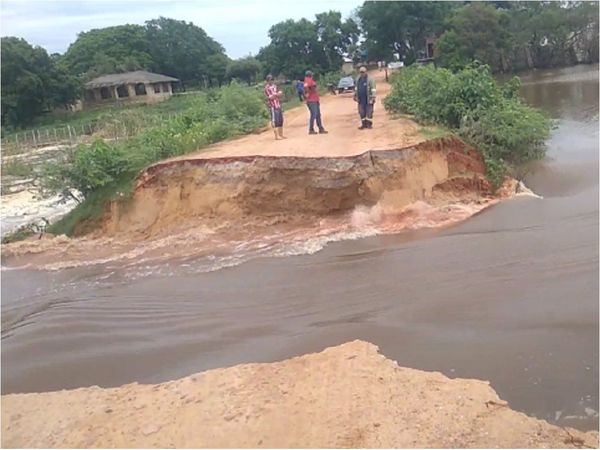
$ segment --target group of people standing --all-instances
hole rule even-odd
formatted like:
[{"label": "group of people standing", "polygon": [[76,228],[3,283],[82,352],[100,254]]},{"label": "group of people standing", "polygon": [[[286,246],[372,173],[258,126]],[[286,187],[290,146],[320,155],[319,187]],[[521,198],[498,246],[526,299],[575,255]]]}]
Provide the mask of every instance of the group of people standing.
[{"label": "group of people standing", "polygon": [[[312,71],[307,71],[303,80],[298,80],[296,84],[296,90],[300,101],[306,102],[309,112],[309,122],[308,135],[328,134],[323,125],[320,108],[320,97],[317,84],[314,79]],[[373,125],[373,113],[376,94],[375,81],[368,76],[367,68],[363,66],[359,70],[359,75],[355,82],[354,99],[358,104],[358,110],[361,121],[360,129],[371,129]],[[276,139],[285,139],[283,132],[283,120],[282,101],[283,93],[275,86],[273,75],[267,75],[264,91],[271,114],[271,123]],[[316,122],[318,132],[314,127]]]}]

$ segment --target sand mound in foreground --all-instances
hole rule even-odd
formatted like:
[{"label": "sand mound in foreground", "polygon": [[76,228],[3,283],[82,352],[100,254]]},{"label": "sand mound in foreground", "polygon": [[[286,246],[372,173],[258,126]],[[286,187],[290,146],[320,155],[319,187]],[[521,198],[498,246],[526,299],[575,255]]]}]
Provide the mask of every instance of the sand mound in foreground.
[{"label": "sand mound in foreground", "polygon": [[450,379],[439,373],[403,368],[379,354],[377,346],[361,341],[353,341],[324,351],[270,364],[249,364],[209,371],[177,380],[155,385],[132,384],[110,389],[94,387],[40,394],[15,394],[2,397],[2,447],[337,447],[597,447],[598,433],[561,428],[511,410],[485,381]]}]

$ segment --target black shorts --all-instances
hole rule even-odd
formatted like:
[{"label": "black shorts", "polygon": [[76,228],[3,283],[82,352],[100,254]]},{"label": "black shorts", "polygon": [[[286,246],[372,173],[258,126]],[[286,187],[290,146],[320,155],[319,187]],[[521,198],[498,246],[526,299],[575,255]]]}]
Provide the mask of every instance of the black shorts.
[{"label": "black shorts", "polygon": [[282,108],[271,108],[271,123],[274,128],[281,127],[283,126],[283,117]]}]

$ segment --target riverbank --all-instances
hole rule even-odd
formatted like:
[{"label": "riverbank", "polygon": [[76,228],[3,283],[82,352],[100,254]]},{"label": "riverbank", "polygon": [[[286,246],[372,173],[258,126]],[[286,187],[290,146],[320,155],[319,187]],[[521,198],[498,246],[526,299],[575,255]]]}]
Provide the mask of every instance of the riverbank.
[{"label": "riverbank", "polygon": [[455,447],[478,448],[502,447],[527,448],[567,448],[598,447],[598,433],[558,427],[513,411],[486,382],[476,380],[450,379],[437,372],[426,372],[401,367],[378,353],[378,347],[363,341],[353,341],[324,351],[270,364],[249,364],[208,371],[177,380],[155,385],[132,384],[112,389],[93,387],[39,394],[15,394],[2,397],[2,447],[102,447],[175,448],[196,447],[321,448],[340,447],[392,448]]}]

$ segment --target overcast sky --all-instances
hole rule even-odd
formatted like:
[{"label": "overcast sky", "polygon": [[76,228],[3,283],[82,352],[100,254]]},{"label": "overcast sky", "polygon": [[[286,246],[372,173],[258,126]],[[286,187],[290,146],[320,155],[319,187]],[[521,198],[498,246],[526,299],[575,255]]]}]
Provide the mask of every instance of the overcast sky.
[{"label": "overcast sky", "polygon": [[145,21],[162,16],[191,22],[201,27],[212,37],[222,44],[230,57],[235,58],[257,53],[260,47],[269,44],[268,31],[271,25],[289,18],[298,19],[305,17],[312,20],[315,14],[329,10],[340,11],[345,18],[358,6],[362,4],[362,0],[299,0],[294,2],[286,0],[145,0],[100,1],[80,0],[1,0],[1,35],[23,37],[31,44],[43,46],[49,53],[64,53],[80,31],[129,23],[142,25]]}]

